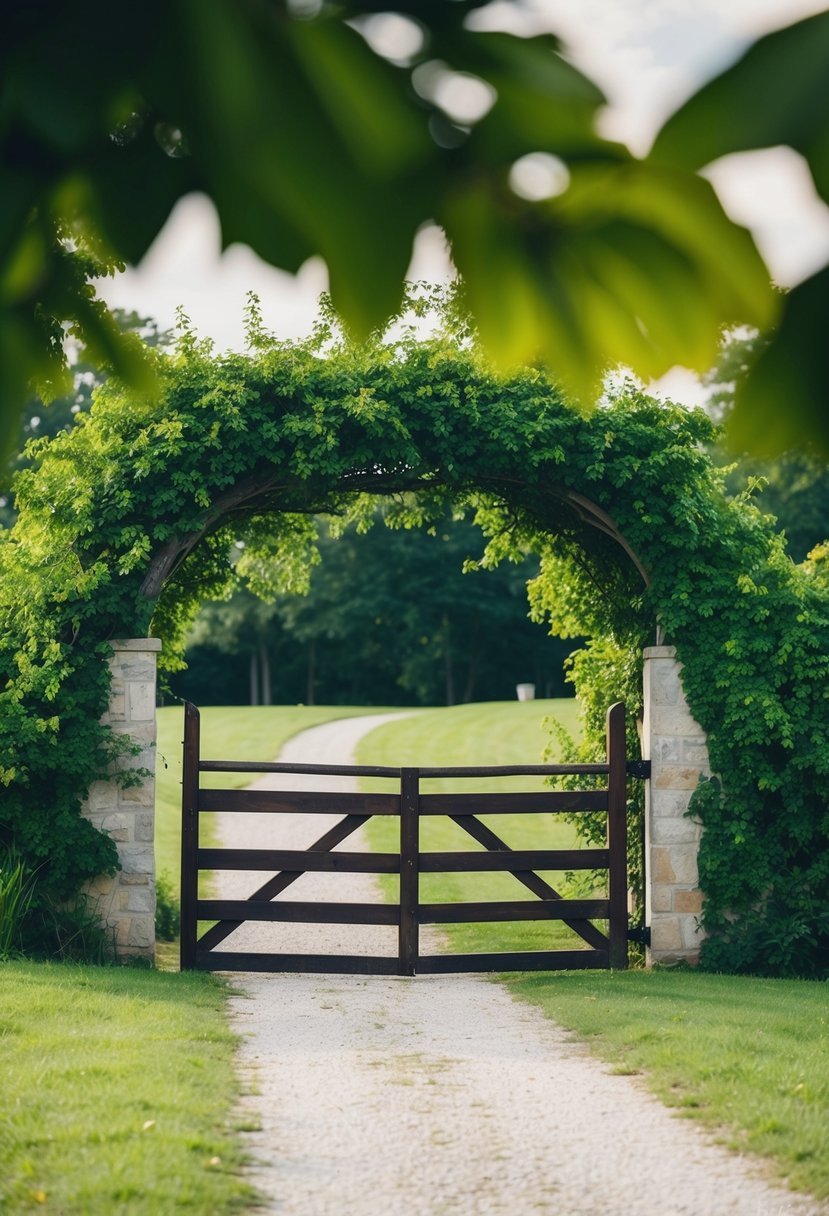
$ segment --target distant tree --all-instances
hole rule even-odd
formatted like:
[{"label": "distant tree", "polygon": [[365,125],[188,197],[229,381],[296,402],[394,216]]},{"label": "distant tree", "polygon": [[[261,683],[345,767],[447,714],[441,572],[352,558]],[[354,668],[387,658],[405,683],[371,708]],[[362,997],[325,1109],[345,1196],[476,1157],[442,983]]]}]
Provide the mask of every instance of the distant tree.
[{"label": "distant tree", "polygon": [[506,564],[493,571],[463,572],[464,560],[482,552],[482,533],[470,523],[446,518],[438,523],[433,535],[419,529],[389,529],[376,524],[365,536],[349,530],[337,538],[323,525],[320,538],[321,563],[312,570],[309,595],[281,597],[269,605],[242,589],[226,602],[205,605],[191,634],[188,655],[190,669],[172,680],[174,692],[205,702],[249,697],[252,704],[278,702],[450,704],[478,699],[506,699],[515,696],[515,682],[537,683],[540,695],[564,695],[567,689],[562,671],[563,660],[576,643],[556,641],[528,619],[526,582],[537,573],[538,563]]}]

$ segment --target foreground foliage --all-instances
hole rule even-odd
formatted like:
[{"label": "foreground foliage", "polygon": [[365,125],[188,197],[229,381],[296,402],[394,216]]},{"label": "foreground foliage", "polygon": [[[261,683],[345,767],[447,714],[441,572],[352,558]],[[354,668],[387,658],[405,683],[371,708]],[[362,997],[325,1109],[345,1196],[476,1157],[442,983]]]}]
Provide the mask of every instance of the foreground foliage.
[{"label": "foreground foliage", "polygon": [[[148,365],[123,338],[89,286],[89,278],[142,258],[178,200],[196,189],[208,193],[218,209],[224,245],[245,242],[267,261],[293,272],[314,253],[325,257],[338,307],[356,333],[365,334],[397,308],[415,234],[425,221],[445,228],[487,348],[512,364],[548,350],[586,400],[598,374],[617,360],[652,378],[680,362],[704,371],[713,360],[722,324],[773,324],[776,311],[768,274],[747,232],[727,217],[699,168],[726,153],[786,143],[807,159],[818,192],[827,199],[826,63],[829,17],[825,12],[767,37],[671,118],[646,159],[598,135],[595,118],[606,99],[594,82],[571,65],[551,37],[521,38],[489,28],[494,14],[475,20],[484,0],[438,3],[404,0],[389,14],[370,2],[313,3],[308,0],[218,1],[197,8],[186,0],[148,0],[126,39],[119,13],[101,0],[88,0],[83,21],[57,0],[12,7],[0,52],[3,116],[0,138],[6,185],[0,204],[0,400],[20,406],[33,375],[46,393],[61,391],[61,325],[68,324],[136,386],[148,383]],[[753,441],[809,427],[827,448],[823,329],[829,278],[826,268],[790,293],[777,335],[748,384],[744,422]],[[16,418],[0,414],[0,448],[16,434]],[[78,64],[94,64],[79,83]]]},{"label": "foreground foliage", "polygon": [[553,1019],[587,1040],[593,1051],[622,1074],[639,1074],[664,1103],[699,1121],[738,1152],[748,1151],[771,1159],[792,1187],[829,1198],[829,1018],[825,984],[710,975],[684,970],[616,973],[577,973],[510,977],[507,982],[515,994],[539,1006]]},{"label": "foreground foliage", "polygon": [[106,638],[156,633],[164,639],[167,666],[179,664],[182,641],[200,601],[246,583],[257,595],[304,589],[314,557],[315,516],[324,511],[367,527],[380,495],[390,499],[384,519],[393,526],[427,525],[452,508],[473,513],[491,539],[481,565],[538,553],[542,570],[533,587],[533,610],[560,634],[594,638],[573,667],[587,715],[585,746],[600,749],[595,728],[609,701],[623,698],[635,710],[639,657],[658,625],[680,654],[691,711],[707,733],[715,779],[700,787],[691,806],[706,826],[700,862],[705,901],[706,962],[718,968],[809,975],[829,973],[829,742],[823,727],[829,683],[829,570],[823,550],[799,568],[792,563],[771,522],[746,499],[729,500],[703,446],[713,438],[706,416],[650,400],[630,386],[587,418],[573,412],[542,368],[501,377],[477,353],[450,302],[443,331],[434,338],[352,346],[323,325],[308,344],[275,343],[249,316],[250,355],[216,358],[185,329],[176,355],[156,358],[165,399],[136,399],[111,380],[73,431],[29,450],[34,464],[17,479],[18,523],[0,541],[0,775],[6,786],[0,824],[57,896],[116,864],[114,845],[78,815],[84,791],[128,745],[97,722],[107,702]]},{"label": "foreground foliage", "polygon": [[234,1039],[224,1024],[222,987],[212,977],[168,975],[138,970],[27,963],[0,964],[1,1056],[5,1095],[0,1113],[0,1207],[7,1211],[116,1212],[129,1216],[234,1211],[253,1197],[240,1177],[241,1153],[227,1118],[237,1087],[232,1066]]}]

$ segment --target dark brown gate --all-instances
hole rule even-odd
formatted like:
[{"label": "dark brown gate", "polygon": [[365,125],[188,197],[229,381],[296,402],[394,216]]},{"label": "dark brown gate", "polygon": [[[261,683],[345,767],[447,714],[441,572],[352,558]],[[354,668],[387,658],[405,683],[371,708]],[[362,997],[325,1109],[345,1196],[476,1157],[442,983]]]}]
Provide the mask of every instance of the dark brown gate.
[{"label": "dark brown gate", "polygon": [[[185,707],[183,791],[181,915],[181,969],[388,974],[627,967],[628,952],[625,707],[618,702],[607,713],[607,762],[579,765],[390,768],[370,766],[299,765],[205,760],[200,758],[199,710],[189,703]],[[342,924],[374,924],[398,926],[398,956],[319,955],[214,951],[245,920]],[[561,920],[584,940],[580,949],[422,956],[419,950],[419,925],[522,920]],[[343,814],[343,819],[305,850],[252,850],[205,848],[199,844],[199,813],[216,812]],[[602,810],[607,812],[607,847],[570,850],[514,850],[477,816]],[[218,772],[287,773],[393,778],[400,781],[398,793],[336,793],[297,791],[225,790],[201,787],[200,774]],[[398,904],[299,902],[278,898],[303,874],[314,871],[400,874]],[[419,875],[452,872],[509,871],[536,898],[509,902],[423,904],[419,897]],[[433,777],[474,778],[535,774],[606,775],[604,789],[507,793],[421,793],[420,779]],[[199,899],[197,878],[202,870],[273,870],[275,875],[244,900]],[[333,851],[373,815],[396,816],[400,820],[399,853]],[[420,819],[429,815],[447,815],[482,847],[484,851],[420,852]],[[607,870],[608,898],[565,900],[537,871]],[[217,922],[198,937],[198,921]],[[607,922],[607,931],[592,923]]]}]

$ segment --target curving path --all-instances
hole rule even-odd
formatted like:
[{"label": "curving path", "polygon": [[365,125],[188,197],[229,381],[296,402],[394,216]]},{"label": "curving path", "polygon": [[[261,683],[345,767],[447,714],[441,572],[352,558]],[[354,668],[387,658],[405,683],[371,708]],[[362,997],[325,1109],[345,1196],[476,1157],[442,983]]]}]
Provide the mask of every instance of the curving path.
[{"label": "curving path", "polygon": [[[561,1029],[484,977],[463,976],[396,978],[244,974],[233,976],[232,1024],[241,1037],[239,1064],[247,1092],[240,1115],[261,1129],[250,1133],[251,1181],[264,1197],[260,1211],[287,1216],[525,1216],[785,1216],[825,1216],[827,1209],[763,1182],[757,1167],[716,1147],[691,1123],[672,1114],[629,1077],[613,1075]],[[247,925],[227,940],[227,948],[267,949],[275,931],[282,950],[394,952],[396,931],[385,927]],[[394,714],[329,722],[288,742],[279,759],[310,763],[350,763],[360,737]],[[306,875],[291,888],[291,898],[378,899],[371,875]],[[271,841],[272,817],[249,815],[224,818],[219,830],[225,845],[263,845]],[[318,815],[281,825],[280,845],[303,848],[329,824]],[[226,874],[221,895],[247,895],[259,876]]]}]

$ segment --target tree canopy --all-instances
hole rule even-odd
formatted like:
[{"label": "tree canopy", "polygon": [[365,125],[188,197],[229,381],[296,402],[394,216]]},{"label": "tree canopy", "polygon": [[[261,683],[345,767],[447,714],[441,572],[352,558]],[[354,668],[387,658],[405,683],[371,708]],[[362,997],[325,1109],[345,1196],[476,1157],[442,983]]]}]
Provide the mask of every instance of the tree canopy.
[{"label": "tree canopy", "polygon": [[[708,965],[738,970],[825,975],[829,932],[829,749],[824,728],[829,681],[829,583],[824,552],[796,567],[769,520],[746,499],[729,499],[705,448],[715,433],[706,415],[653,401],[630,386],[586,417],[571,409],[544,371],[532,367],[504,376],[484,359],[450,308],[444,332],[424,342],[409,334],[356,346],[322,324],[307,344],[275,343],[249,317],[250,353],[217,358],[186,329],[174,354],[153,357],[163,396],[140,397],[111,378],[70,432],[30,445],[31,467],[17,475],[17,524],[0,534],[0,777],[5,785],[0,826],[59,895],[115,863],[114,844],[80,817],[81,799],[125,743],[98,722],[107,702],[106,639],[154,632],[163,637],[167,666],[175,666],[188,625],[203,598],[221,596],[241,582],[263,595],[306,586],[319,513],[368,523],[382,497],[387,522],[412,527],[442,519],[448,506],[472,513],[489,538],[483,566],[534,552],[542,562],[532,589],[534,611],[560,634],[592,637],[573,669],[591,723],[621,693],[635,709],[642,645],[654,640],[656,625],[677,648],[691,711],[707,734],[714,779],[700,786],[691,805],[705,826],[700,859]],[[246,545],[238,561],[230,555],[239,539]]]},{"label": "tree canopy", "polygon": [[430,705],[514,698],[516,682],[534,683],[540,696],[568,695],[561,664],[574,644],[555,639],[528,618],[526,583],[538,573],[538,561],[530,557],[489,570],[464,570],[467,559],[480,558],[485,542],[480,529],[448,512],[428,528],[384,528],[381,508],[369,530],[331,528],[339,521],[321,520],[317,543],[321,561],[311,569],[308,595],[278,596],[268,604],[241,587],[227,601],[205,603],[187,640],[187,669],[170,679],[172,693],[203,705],[291,703],[365,705]]},{"label": "tree canopy", "polygon": [[[399,303],[415,232],[426,221],[445,228],[486,348],[504,366],[546,358],[575,395],[589,403],[602,370],[620,361],[648,379],[679,363],[703,370],[713,362],[722,325],[743,322],[768,330],[782,309],[749,234],[727,217],[699,168],[723,153],[784,142],[804,154],[824,200],[829,176],[826,130],[828,13],[767,37],[674,115],[644,159],[597,134],[595,117],[606,98],[550,37],[523,38],[479,28],[474,19],[484,0],[403,0],[392,13],[371,2],[305,3],[300,0],[147,0],[125,35],[123,13],[101,0],[85,3],[82,16],[55,0],[12,7],[0,52],[2,191],[0,195],[0,395],[5,446],[17,436],[16,414],[33,381],[45,396],[66,389],[61,343],[66,325],[140,391],[148,390],[152,368],[136,346],[122,340],[89,280],[142,257],[180,197],[204,190],[217,206],[224,245],[241,240],[272,264],[294,272],[312,253],[325,257],[337,307],[357,337],[382,324]],[[786,297],[774,339],[748,382],[738,415],[777,442],[804,428],[829,447],[824,411],[827,356],[819,324],[827,309],[828,270]],[[528,189],[520,170],[529,164],[546,184]]]}]

